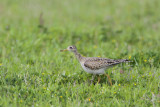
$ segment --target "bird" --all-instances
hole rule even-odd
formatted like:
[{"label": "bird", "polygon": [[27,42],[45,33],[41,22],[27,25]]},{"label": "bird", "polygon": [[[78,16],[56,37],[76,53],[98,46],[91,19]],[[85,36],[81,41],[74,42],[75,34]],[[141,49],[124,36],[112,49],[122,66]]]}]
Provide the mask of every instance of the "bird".
[{"label": "bird", "polygon": [[[73,46],[68,46],[67,49],[60,50],[61,52],[68,51],[72,52],[74,53],[76,58],[77,58],[83,69],[85,71],[88,73],[93,74],[92,79],[93,82],[95,76],[97,75],[104,74],[106,75],[109,81],[111,86],[112,86],[112,82],[110,77],[109,75],[105,73],[105,70],[118,64],[126,62],[131,62],[127,59],[116,59],[118,60],[105,58],[97,57],[85,57],[83,56],[79,53],[78,52],[76,46],[72,45]],[[100,75],[98,78],[98,84],[100,81]]]}]

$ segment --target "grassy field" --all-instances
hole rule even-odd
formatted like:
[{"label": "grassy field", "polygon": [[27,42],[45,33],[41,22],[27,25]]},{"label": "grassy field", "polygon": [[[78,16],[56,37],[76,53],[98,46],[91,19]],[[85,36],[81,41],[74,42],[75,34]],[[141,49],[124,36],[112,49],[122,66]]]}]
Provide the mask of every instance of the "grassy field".
[{"label": "grassy field", "polygon": [[[0,3],[0,107],[35,106],[43,107],[44,106],[68,106],[66,107],[87,106],[100,107],[104,106],[121,107],[119,106],[144,107],[152,106],[156,107],[160,106],[160,13],[160,0],[78,0],[12,0],[1,0]],[[132,63],[124,64],[106,70],[106,73],[110,75],[114,86],[110,86],[106,77],[101,75],[102,80],[98,85],[96,77],[94,81],[94,84],[90,85],[90,81],[93,75],[84,72],[80,65],[72,53],[68,52],[60,53],[59,49],[63,49],[70,45],[76,45],[79,51],[83,56],[98,57],[103,57],[117,59],[129,59],[133,61]]]}]

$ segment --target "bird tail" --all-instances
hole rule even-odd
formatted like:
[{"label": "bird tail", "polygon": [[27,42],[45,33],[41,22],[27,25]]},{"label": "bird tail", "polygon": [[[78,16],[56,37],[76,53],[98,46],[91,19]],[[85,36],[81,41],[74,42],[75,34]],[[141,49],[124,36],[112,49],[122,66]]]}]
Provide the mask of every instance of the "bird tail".
[{"label": "bird tail", "polygon": [[134,62],[127,59],[120,59],[119,63],[120,62],[123,62],[121,63],[126,62]]},{"label": "bird tail", "polygon": [[121,63],[130,62],[134,62],[127,59],[118,59],[120,60],[115,60],[114,64],[113,62],[112,65],[116,65]]},{"label": "bird tail", "polygon": [[116,60],[114,64],[114,65],[122,63],[130,62],[134,62],[127,59],[118,59],[120,60]]}]

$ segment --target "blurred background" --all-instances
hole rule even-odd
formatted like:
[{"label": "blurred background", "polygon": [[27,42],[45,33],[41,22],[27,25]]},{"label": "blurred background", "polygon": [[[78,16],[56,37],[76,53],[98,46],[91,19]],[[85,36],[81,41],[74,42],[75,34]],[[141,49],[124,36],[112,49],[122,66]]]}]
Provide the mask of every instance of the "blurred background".
[{"label": "blurred background", "polygon": [[[0,35],[1,56],[5,57],[14,55],[12,56],[16,57],[19,53],[19,57],[23,57],[27,54],[26,58],[31,57],[37,57],[37,54],[44,55],[49,54],[53,56],[57,55],[60,48],[65,48],[69,45],[76,45],[84,55],[101,56],[113,57],[117,58],[122,57],[127,57],[131,55],[136,54],[139,52],[157,52],[160,48],[160,42],[159,44],[160,37],[159,33],[160,29],[160,21],[159,16],[160,4],[159,0],[130,0],[126,1],[118,0],[117,1],[111,0],[101,0],[97,1],[85,0],[78,1],[72,0],[65,0],[61,1],[57,0],[45,0],[47,1],[39,0],[1,0],[0,7]],[[15,55],[12,54],[17,51],[19,52]],[[48,59],[51,57],[47,55]]]},{"label": "blurred background", "polygon": [[[11,104],[14,102],[16,107],[20,103],[22,103],[30,106],[36,104],[44,103],[50,105],[55,104],[59,105],[63,102],[62,97],[70,104],[74,101],[74,105],[78,104],[79,100],[83,103],[88,98],[93,98],[88,101],[97,101],[99,105],[103,103],[110,104],[114,101],[116,106],[116,101],[119,101],[121,106],[127,105],[128,106],[136,106],[136,104],[150,104],[150,107],[153,103],[149,100],[159,97],[153,97],[153,92],[158,94],[159,90],[158,83],[159,74],[160,54],[160,0],[0,0],[0,79],[0,84],[3,88],[0,88],[2,104]],[[109,87],[103,78],[104,88],[98,85],[90,87],[88,85],[84,84],[91,75],[84,72],[81,68],[79,62],[75,59],[73,54],[68,52],[64,53],[60,53],[59,50],[66,48],[70,45],[76,45],[79,51],[83,56],[112,58],[115,59],[128,59],[134,61],[131,65],[132,69],[126,67],[126,72],[123,76],[118,72],[121,70],[115,70],[109,71],[109,74],[116,73],[110,77],[115,81],[114,88]],[[84,94],[79,91],[77,93],[77,86]],[[127,87],[128,88],[123,88],[123,84]],[[102,95],[102,91],[106,93]],[[128,99],[132,99],[131,100],[127,102]],[[140,102],[135,103],[136,100]],[[153,79],[152,76],[156,76]],[[158,102],[160,100],[154,100]]]}]

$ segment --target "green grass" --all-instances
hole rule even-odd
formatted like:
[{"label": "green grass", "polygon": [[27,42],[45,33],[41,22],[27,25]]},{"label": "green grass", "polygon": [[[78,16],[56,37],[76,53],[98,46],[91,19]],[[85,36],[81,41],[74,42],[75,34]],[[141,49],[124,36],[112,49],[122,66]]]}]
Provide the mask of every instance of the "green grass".
[{"label": "green grass", "polygon": [[[160,8],[160,1],[158,0],[106,0],[82,0],[78,1],[74,0],[21,0],[1,0],[0,7],[0,106],[41,106],[39,107],[46,106],[98,106],[98,107],[105,106],[132,106],[130,107],[139,106],[149,106],[158,107],[160,104],[160,36],[160,16],[159,12]],[[106,77],[102,75],[102,81],[97,85],[97,78],[95,78],[94,84],[90,85],[90,81],[93,75],[84,72],[79,63],[71,52],[60,53],[59,50],[65,48],[70,45],[76,45],[80,53],[85,56],[95,57],[99,56],[108,58],[119,59],[126,59],[130,58],[134,63],[124,64],[105,70],[112,77],[113,86],[110,86]],[[43,13],[43,15],[40,22],[40,14]],[[123,73],[119,72],[123,69]]]}]

